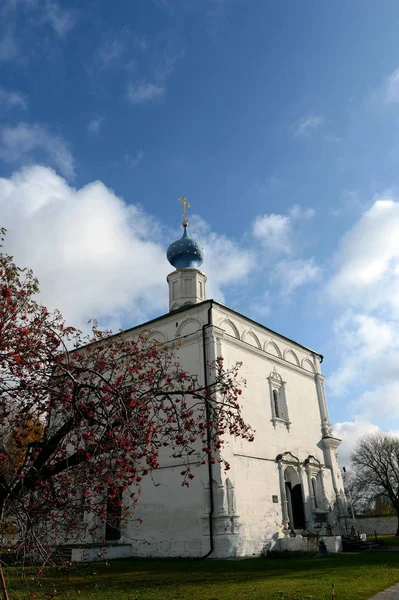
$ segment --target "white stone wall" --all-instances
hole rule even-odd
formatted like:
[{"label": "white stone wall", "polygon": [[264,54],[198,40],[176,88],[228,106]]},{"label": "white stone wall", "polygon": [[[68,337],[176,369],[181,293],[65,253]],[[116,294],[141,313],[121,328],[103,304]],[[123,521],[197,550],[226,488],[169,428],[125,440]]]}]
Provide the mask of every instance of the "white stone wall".
[{"label": "white stone wall", "polygon": [[[209,549],[207,506],[204,483],[207,478],[207,473],[204,467],[193,468],[196,475],[189,488],[182,487],[182,477],[180,473],[183,466],[160,468],[151,477],[145,478],[142,495],[134,511],[134,516],[120,541],[131,544],[133,555],[140,556],[197,557],[206,554]],[[143,519],[141,524],[138,519]]]},{"label": "white stone wall", "polygon": [[[182,486],[183,479],[181,472],[186,467],[177,460],[170,458],[170,450],[166,449],[160,456],[161,469],[155,471],[152,475],[144,478],[141,496],[134,510],[134,514],[120,542],[131,544],[132,554],[137,556],[178,557],[196,557],[204,555],[209,551],[209,506],[208,473],[207,467],[193,465],[194,478],[188,488]],[[150,338],[165,342],[177,340],[182,344],[177,353],[177,358],[181,363],[183,369],[198,376],[200,384],[204,383],[203,370],[202,327],[206,322],[208,305],[192,306],[188,311],[167,316],[155,323],[153,328],[145,326],[126,334],[135,336],[143,329],[149,329],[151,333]]]},{"label": "white stone wall", "polygon": [[[257,555],[264,551],[273,547],[282,531],[282,519],[279,484],[277,465],[273,460],[254,459],[236,455],[234,462],[234,481],[236,489],[236,507],[239,523],[236,543],[237,555],[244,556]],[[279,503],[272,503],[272,495],[277,495]]]},{"label": "white stone wall", "polygon": [[[299,475],[302,479],[305,501],[308,505],[309,527],[317,531],[310,505],[311,501],[307,476],[303,463],[309,455],[314,456],[322,467],[325,506],[334,505],[336,501],[331,469],[325,467],[326,457],[320,443],[322,438],[322,417],[315,377],[320,370],[319,358],[311,352],[288,342],[275,334],[254,326],[249,327],[245,319],[232,316],[230,311],[217,307],[214,321],[220,331],[214,330],[219,339],[218,346],[227,363],[231,365],[238,361],[244,362],[241,371],[247,383],[242,399],[245,420],[256,428],[255,441],[251,443],[240,440],[231,441],[226,453],[232,465],[232,475],[237,497],[238,531],[236,543],[237,553],[241,555],[257,554],[266,547],[272,547],[278,538],[283,535],[282,518],[282,499],[276,457],[288,451],[299,460]],[[271,396],[268,378],[274,368],[284,383],[289,423],[281,420],[273,421]],[[337,521],[337,515],[332,513],[327,516],[331,525]],[[339,468],[335,465],[334,473],[336,480],[340,481]],[[273,502],[272,496],[278,496],[278,503]]]},{"label": "white stone wall", "polygon": [[363,532],[371,534],[376,529],[377,534],[384,535],[395,535],[397,530],[398,524],[398,518],[395,516],[388,516],[384,517],[356,517],[354,524],[355,528],[361,533]]},{"label": "white stone wall", "polygon": [[[214,304],[212,310],[212,327],[207,329],[207,349],[209,360],[221,354],[229,365],[243,361],[241,373],[248,383],[242,397],[244,417],[256,430],[255,442],[230,439],[223,451],[232,469],[225,474],[217,464],[212,467],[213,490],[215,507],[213,522],[214,557],[245,556],[256,554],[275,546],[287,533],[283,526],[283,496],[276,457],[287,452],[298,461],[297,470],[302,481],[308,526],[315,526],[308,481],[304,462],[310,454],[320,466],[323,480],[323,506],[332,508],[343,486],[335,456],[336,441],[332,438],[322,443],[322,438],[330,432],[320,372],[319,357],[312,352],[258,325],[218,304]],[[161,461],[162,468],[145,481],[141,499],[120,543],[131,544],[132,555],[149,556],[204,556],[210,549],[209,522],[209,484],[207,468],[194,469],[195,477],[189,489],[182,487],[181,467],[165,455]],[[135,337],[142,329],[152,330],[151,337],[162,342],[178,339],[183,342],[178,355],[184,369],[203,378],[202,328],[207,322],[210,303],[204,303],[175,314],[167,315],[153,324],[124,334]],[[273,420],[269,378],[273,369],[280,377],[284,385],[288,420]],[[335,509],[327,515],[331,525],[337,521],[338,515]]]}]

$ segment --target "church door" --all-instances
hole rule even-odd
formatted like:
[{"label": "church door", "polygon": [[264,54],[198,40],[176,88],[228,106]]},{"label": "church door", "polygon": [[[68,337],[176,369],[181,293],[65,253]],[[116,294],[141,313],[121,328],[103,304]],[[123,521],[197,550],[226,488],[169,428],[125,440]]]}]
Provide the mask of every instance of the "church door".
[{"label": "church door", "polygon": [[106,524],[106,528],[105,535],[106,541],[116,541],[120,539],[121,535],[121,531],[122,499],[122,493],[121,489],[116,496],[108,494],[107,501]]},{"label": "church door", "polygon": [[302,494],[302,488],[301,484],[296,484],[291,490],[291,501],[293,521],[293,529],[305,529],[305,523],[304,508]]}]

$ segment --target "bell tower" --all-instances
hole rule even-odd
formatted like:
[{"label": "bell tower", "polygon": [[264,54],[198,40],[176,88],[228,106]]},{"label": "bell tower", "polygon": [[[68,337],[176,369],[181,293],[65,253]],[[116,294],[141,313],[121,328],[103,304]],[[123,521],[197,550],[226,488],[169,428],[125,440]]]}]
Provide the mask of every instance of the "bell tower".
[{"label": "bell tower", "polygon": [[188,224],[187,215],[187,208],[191,207],[187,201],[185,195],[178,199],[183,206],[183,233],[182,237],[171,244],[167,251],[167,259],[171,263],[175,270],[167,276],[169,288],[169,310],[172,311],[184,306],[195,304],[206,300],[205,287],[207,278],[203,272],[197,268],[202,265],[204,257],[203,249],[198,242],[188,236],[187,231]]}]

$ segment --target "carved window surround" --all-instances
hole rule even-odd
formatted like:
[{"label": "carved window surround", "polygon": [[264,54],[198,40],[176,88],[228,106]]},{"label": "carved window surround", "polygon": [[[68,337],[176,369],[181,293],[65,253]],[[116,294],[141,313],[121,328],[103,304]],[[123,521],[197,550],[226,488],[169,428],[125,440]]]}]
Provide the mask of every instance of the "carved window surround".
[{"label": "carved window surround", "polygon": [[271,412],[272,416],[271,420],[275,429],[278,424],[284,425],[287,429],[289,431],[291,423],[289,419],[286,395],[285,383],[283,380],[281,375],[277,373],[276,368],[274,367],[268,378],[269,385]]},{"label": "carved window surround", "polygon": [[308,482],[308,490],[311,503],[312,513],[314,514],[327,514],[329,511],[327,507],[328,505],[324,483],[324,479],[323,466],[318,459],[311,455],[310,455],[304,460],[304,465]]}]

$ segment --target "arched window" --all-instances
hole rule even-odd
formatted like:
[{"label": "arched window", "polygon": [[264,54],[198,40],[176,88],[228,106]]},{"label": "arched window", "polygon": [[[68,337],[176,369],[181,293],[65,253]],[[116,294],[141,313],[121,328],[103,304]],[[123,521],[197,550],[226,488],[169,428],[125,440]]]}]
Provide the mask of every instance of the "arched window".
[{"label": "arched window", "polygon": [[279,403],[279,395],[277,390],[275,388],[273,391],[273,398],[275,418],[281,418],[281,413]]},{"label": "arched window", "polygon": [[285,425],[288,431],[289,431],[291,424],[289,420],[287,405],[285,384],[280,373],[279,375],[274,367],[268,378],[269,388],[270,410],[272,418],[271,420],[273,424],[274,428]]}]

